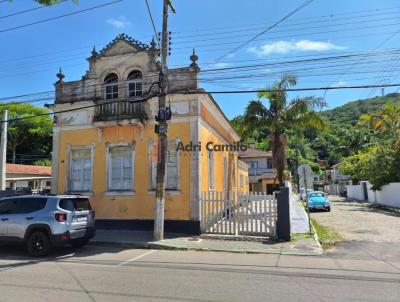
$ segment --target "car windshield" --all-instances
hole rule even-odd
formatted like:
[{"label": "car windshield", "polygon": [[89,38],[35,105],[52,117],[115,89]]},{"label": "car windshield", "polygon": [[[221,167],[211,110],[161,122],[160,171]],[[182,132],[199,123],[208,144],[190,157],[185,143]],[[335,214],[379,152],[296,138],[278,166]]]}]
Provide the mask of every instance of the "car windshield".
[{"label": "car windshield", "polygon": [[66,199],[62,199],[60,202],[60,208],[61,208],[68,211],[82,211],[91,210],[89,199],[85,198],[70,198]]},{"label": "car windshield", "polygon": [[325,194],[323,193],[310,193],[310,197],[325,197]]}]

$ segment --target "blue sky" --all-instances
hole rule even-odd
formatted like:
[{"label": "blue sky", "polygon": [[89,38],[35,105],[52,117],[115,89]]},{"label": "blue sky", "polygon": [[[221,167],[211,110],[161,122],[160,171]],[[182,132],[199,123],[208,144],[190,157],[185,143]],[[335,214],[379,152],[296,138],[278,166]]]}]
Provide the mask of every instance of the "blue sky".
[{"label": "blue sky", "polygon": [[[358,51],[374,51],[383,41],[389,40],[377,50],[397,47],[400,40],[400,24],[399,20],[400,4],[397,0],[338,0],[334,1],[316,0],[282,24],[245,47],[216,64],[212,64],[214,60],[275,22],[301,4],[303,0],[278,1],[254,0],[243,1],[221,0],[174,0],[177,14],[169,16],[173,42],[169,67],[189,65],[192,48],[196,48],[200,66],[204,69],[293,60],[315,56],[329,56]],[[99,50],[120,33],[125,33],[143,42],[149,42],[153,34],[144,0],[127,0],[102,8],[44,23],[15,30],[3,30],[102,4],[112,0],[93,1],[81,0],[77,6],[68,2],[54,7],[41,9],[11,17],[1,18],[6,15],[35,7],[34,1],[15,0],[11,3],[6,2],[0,3],[0,97],[52,90],[58,68],[62,67],[67,81],[80,79],[88,67],[86,60],[94,44]],[[308,72],[293,72],[298,75],[299,87],[312,87],[400,82],[393,63],[385,62],[373,66],[376,72],[352,74],[356,67],[363,64],[362,60],[341,67],[333,72],[318,71],[318,65],[312,66],[313,70]],[[256,71],[265,74],[265,78],[244,78],[201,84],[208,90],[252,89],[269,85],[280,76],[280,66]],[[255,93],[236,95],[214,95],[216,99],[229,118],[241,114],[248,101],[255,98]],[[363,89],[361,90],[329,91],[325,96],[330,108],[347,102],[378,94],[380,90]],[[162,0],[149,0],[158,31],[161,29]],[[291,93],[290,97],[310,95],[324,96],[324,91],[308,93]],[[388,88],[386,92],[393,92],[397,88]]]}]

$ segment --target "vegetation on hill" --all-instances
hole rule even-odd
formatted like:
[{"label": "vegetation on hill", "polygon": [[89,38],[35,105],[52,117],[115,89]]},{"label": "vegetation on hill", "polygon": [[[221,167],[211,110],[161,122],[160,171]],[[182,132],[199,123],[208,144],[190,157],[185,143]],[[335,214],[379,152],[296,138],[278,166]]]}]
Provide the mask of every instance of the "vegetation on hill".
[{"label": "vegetation on hill", "polygon": [[400,93],[392,93],[381,97],[377,97],[369,99],[353,101],[332,109],[323,111],[322,116],[332,123],[344,125],[350,125],[355,126],[358,122],[359,119],[362,114],[370,114],[376,112],[381,109],[383,105],[390,103],[400,103]]},{"label": "vegetation on hill", "polygon": [[372,185],[372,189],[376,190],[391,182],[400,182],[400,104],[387,103],[378,111],[371,114],[365,114],[360,117],[359,125],[366,127],[371,131],[371,144],[367,146],[355,153],[343,159],[340,166],[343,173],[351,175],[354,180],[368,180]]},{"label": "vegetation on hill", "polygon": [[[299,127],[284,130],[288,140],[287,152],[289,168],[295,174],[296,162],[310,164],[315,172],[321,171],[325,168],[316,162],[324,162],[328,166],[344,161],[349,164],[346,171],[353,176],[354,180],[366,179],[367,174],[356,174],[350,170],[359,171],[363,167],[363,172],[373,164],[377,169],[380,164],[383,168],[393,164],[393,169],[386,169],[386,176],[368,174],[369,178],[376,184],[374,188],[378,188],[390,180],[397,179],[396,171],[400,169],[400,158],[396,158],[400,153],[393,151],[399,145],[394,145],[393,140],[394,129],[382,135],[377,129],[372,127],[372,119],[369,124],[365,122],[367,117],[377,117],[383,114],[385,118],[380,119],[387,120],[389,115],[384,109],[391,104],[400,104],[400,93],[393,93],[385,96],[351,102],[333,109],[323,111],[319,113],[327,126],[322,130],[306,129]],[[242,116],[238,116],[233,119],[233,124],[242,136],[243,142],[247,144],[253,144],[266,150],[270,149],[268,138],[270,131],[269,127],[261,127],[251,132],[243,132],[246,123]],[[378,157],[387,163],[373,161]],[[360,118],[365,120],[360,124]],[[386,146],[385,148],[378,146]]]}]

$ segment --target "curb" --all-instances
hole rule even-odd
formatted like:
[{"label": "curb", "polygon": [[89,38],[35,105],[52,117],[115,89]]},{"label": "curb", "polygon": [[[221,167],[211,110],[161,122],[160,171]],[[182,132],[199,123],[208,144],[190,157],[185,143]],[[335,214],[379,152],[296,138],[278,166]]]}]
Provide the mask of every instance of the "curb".
[{"label": "curb", "polygon": [[225,252],[239,254],[279,254],[301,256],[314,256],[321,255],[323,252],[322,247],[321,249],[322,253],[305,253],[299,252],[291,253],[293,252],[283,251],[282,248],[275,250],[266,251],[248,250],[238,250],[220,249],[214,248],[196,247],[192,247],[174,246],[161,244],[157,243],[147,242],[121,242],[99,241],[90,241],[89,244],[91,246],[114,247],[125,248],[136,248],[149,249],[164,250],[187,251],[191,251],[208,252],[212,251],[217,252]]},{"label": "curb", "polygon": [[325,252],[325,251],[319,241],[319,238],[313,223],[312,220],[311,222],[310,220],[312,229],[313,237],[315,241],[321,250],[323,255]]},{"label": "curb", "polygon": [[93,246],[113,247],[128,248],[138,248],[149,249],[151,244],[152,243],[144,242],[118,242],[102,241],[98,241],[93,240],[89,241],[88,245]]}]

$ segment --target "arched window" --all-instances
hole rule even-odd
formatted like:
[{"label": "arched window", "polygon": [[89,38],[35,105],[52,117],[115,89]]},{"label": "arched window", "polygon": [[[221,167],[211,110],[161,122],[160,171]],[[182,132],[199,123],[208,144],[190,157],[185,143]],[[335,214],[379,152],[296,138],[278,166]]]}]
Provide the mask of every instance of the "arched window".
[{"label": "arched window", "polygon": [[114,99],[118,98],[118,78],[117,74],[113,73],[111,73],[107,75],[104,80],[104,87],[105,87],[104,91],[105,99],[107,100]]},{"label": "arched window", "polygon": [[135,70],[131,72],[130,72],[127,78],[128,96],[131,97],[135,97],[142,96],[142,85],[143,79],[141,71]]}]

